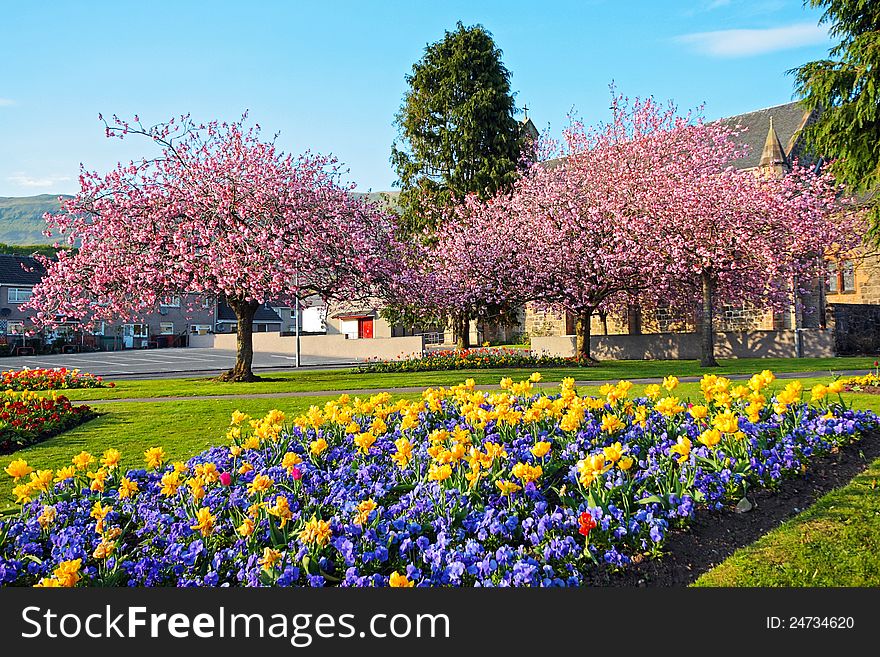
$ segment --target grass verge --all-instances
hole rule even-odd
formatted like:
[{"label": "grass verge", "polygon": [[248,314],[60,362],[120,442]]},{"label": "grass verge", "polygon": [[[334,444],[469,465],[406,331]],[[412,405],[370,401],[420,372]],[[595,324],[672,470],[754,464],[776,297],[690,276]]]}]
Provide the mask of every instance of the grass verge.
[{"label": "grass verge", "polygon": [[[525,378],[534,370],[526,368],[507,369],[438,371],[434,372],[373,374],[356,374],[351,369],[311,370],[289,373],[272,373],[263,381],[248,383],[222,383],[203,378],[128,380],[117,381],[115,388],[78,389],[63,391],[72,400],[115,399],[165,397],[326,391],[352,389],[381,389],[451,385],[472,377],[478,384],[497,384],[501,377]],[[776,372],[839,372],[845,370],[867,370],[873,367],[874,357],[846,357],[809,359],[733,359],[720,361],[721,367],[708,370],[700,368],[698,361],[606,361],[587,368],[552,368],[540,370],[546,381],[560,381],[566,377],[573,377],[580,381],[652,378],[672,375],[683,377],[712,373],[720,375],[749,374],[766,369]]]}]

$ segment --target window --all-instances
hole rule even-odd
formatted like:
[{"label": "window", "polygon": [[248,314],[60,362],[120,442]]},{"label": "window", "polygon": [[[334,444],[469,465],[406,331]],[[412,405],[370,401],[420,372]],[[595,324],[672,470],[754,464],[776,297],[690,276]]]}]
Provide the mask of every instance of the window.
[{"label": "window", "polygon": [[23,321],[17,321],[13,320],[7,322],[7,335],[19,335],[23,334],[24,330],[24,325]]},{"label": "window", "polygon": [[145,324],[123,324],[123,337],[145,338],[149,336],[149,327]]},{"label": "window", "polygon": [[174,334],[174,324],[171,322],[161,322],[159,326],[160,326],[160,335],[170,335]]},{"label": "window", "polygon": [[206,324],[190,324],[190,333],[196,335],[204,335],[208,334],[211,330],[211,326]]},{"label": "window", "polygon": [[202,308],[205,309],[209,309],[211,306],[211,301],[210,297],[206,296],[205,295],[202,299]]},{"label": "window", "polygon": [[105,336],[105,321],[99,321],[101,322],[96,322],[92,330],[92,334],[96,336]]},{"label": "window", "polygon": [[829,261],[827,265],[826,291],[830,294],[851,293],[855,292],[855,267],[852,260],[843,260],[839,261]]},{"label": "window", "polygon": [[8,303],[23,303],[31,299],[32,293],[32,288],[20,288],[10,287],[8,290]]},{"label": "window", "polygon": [[180,296],[167,296],[160,301],[160,307],[170,307],[179,308],[181,304]]}]

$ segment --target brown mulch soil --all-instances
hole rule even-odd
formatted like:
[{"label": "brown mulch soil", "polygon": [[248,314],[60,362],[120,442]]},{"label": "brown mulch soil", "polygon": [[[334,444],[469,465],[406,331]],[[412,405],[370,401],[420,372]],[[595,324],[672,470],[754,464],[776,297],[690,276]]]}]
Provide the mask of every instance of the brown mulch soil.
[{"label": "brown mulch soil", "polygon": [[880,394],[880,386],[862,386],[844,385],[844,392],[851,392],[867,394]]},{"label": "brown mulch soil", "polygon": [[777,489],[752,490],[747,497],[754,505],[753,510],[739,514],[731,508],[719,511],[702,510],[697,512],[687,529],[670,531],[666,541],[664,556],[658,559],[648,559],[615,572],[603,566],[598,569],[587,585],[602,586],[684,586],[692,583],[701,575],[731,556],[735,550],[750,544],[769,531],[813,504],[822,495],[847,483],[866,468],[869,463],[880,456],[880,434],[868,434],[860,441],[840,449],[838,453],[813,459],[805,475],[783,481]]}]

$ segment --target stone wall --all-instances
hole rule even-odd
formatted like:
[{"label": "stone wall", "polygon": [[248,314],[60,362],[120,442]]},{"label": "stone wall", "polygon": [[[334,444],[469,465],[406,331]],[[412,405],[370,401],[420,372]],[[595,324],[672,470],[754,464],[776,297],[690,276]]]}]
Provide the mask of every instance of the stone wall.
[{"label": "stone wall", "polygon": [[[716,333],[715,356],[721,358],[797,357],[797,333],[800,333],[803,357],[834,357],[834,338],[831,330],[805,329],[800,331],[729,331]],[[592,355],[599,360],[663,360],[684,359],[691,360],[700,358],[700,335],[696,333],[652,333],[654,334],[591,336]],[[570,336],[532,337],[531,348],[532,353],[559,356],[573,356],[575,352],[575,336]]]},{"label": "stone wall", "polygon": [[[417,336],[390,338],[349,339],[344,335],[304,335],[300,337],[301,355],[320,357],[350,362],[374,359],[391,360],[403,357],[422,354],[424,349],[423,336]],[[282,336],[277,332],[253,333],[253,346],[255,352],[269,352],[283,354],[294,354],[296,347],[296,336]],[[213,348],[231,350],[236,350],[236,334],[215,334]]]},{"label": "stone wall", "polygon": [[835,350],[838,355],[857,354],[875,354],[880,352],[880,305],[870,304],[858,304],[828,303],[827,308],[827,324],[833,330]]}]

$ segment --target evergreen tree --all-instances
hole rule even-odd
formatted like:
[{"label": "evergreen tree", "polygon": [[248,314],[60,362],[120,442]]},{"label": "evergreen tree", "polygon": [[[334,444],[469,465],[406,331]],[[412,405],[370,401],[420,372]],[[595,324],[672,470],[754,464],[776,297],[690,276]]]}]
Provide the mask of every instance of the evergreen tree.
[{"label": "evergreen tree", "polygon": [[501,60],[501,52],[496,46],[490,33],[481,26],[466,27],[459,22],[455,30],[447,33],[442,40],[427,47],[424,55],[406,78],[410,87],[395,121],[399,131],[399,142],[393,143],[391,160],[397,172],[403,228],[411,233],[436,226],[438,211],[471,193],[485,199],[513,182],[517,175],[521,146],[521,129],[515,118],[514,97],[510,90],[510,73]]},{"label": "evergreen tree", "polygon": [[880,206],[877,201],[880,184],[880,3],[867,0],[806,0],[805,4],[826,9],[820,22],[830,23],[830,35],[841,40],[830,52],[830,59],[810,62],[792,71],[796,76],[797,90],[810,108],[822,110],[817,121],[806,128],[805,135],[814,152],[834,159],[832,169],[838,181],[848,186],[851,192],[861,195],[872,207],[871,213],[874,236],[880,238]]}]

